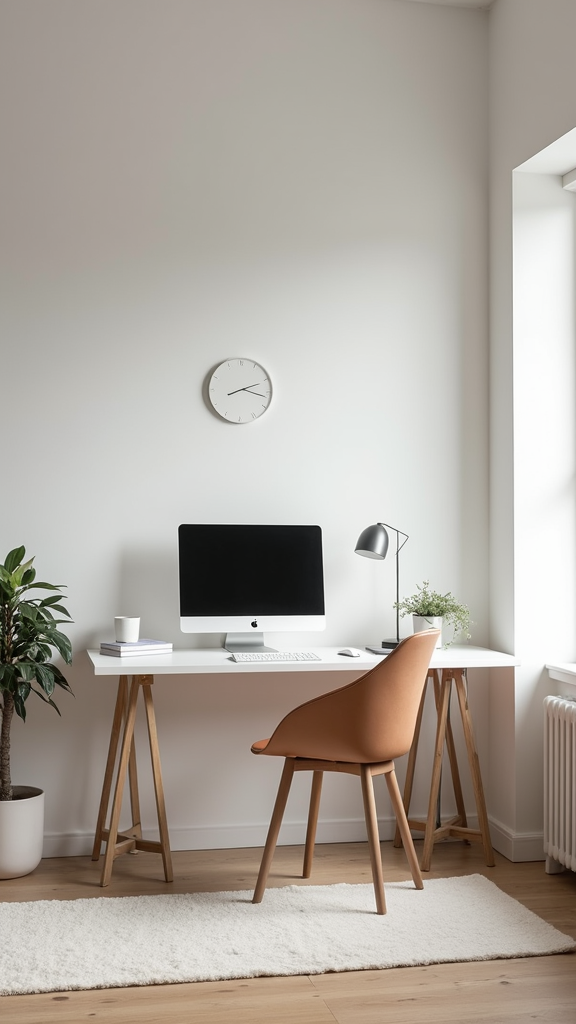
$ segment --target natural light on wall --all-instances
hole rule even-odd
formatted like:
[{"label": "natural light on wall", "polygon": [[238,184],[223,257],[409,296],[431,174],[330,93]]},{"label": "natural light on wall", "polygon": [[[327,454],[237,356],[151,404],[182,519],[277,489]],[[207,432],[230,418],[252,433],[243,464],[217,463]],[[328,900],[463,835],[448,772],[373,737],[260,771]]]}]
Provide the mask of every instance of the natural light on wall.
[{"label": "natural light on wall", "polygon": [[[516,650],[524,663],[545,663],[556,649],[572,647],[572,658],[576,653],[576,560],[575,335],[574,312],[576,198],[565,189],[561,174],[529,172],[524,167],[514,173],[514,358]],[[525,693],[527,705],[532,695]]]}]

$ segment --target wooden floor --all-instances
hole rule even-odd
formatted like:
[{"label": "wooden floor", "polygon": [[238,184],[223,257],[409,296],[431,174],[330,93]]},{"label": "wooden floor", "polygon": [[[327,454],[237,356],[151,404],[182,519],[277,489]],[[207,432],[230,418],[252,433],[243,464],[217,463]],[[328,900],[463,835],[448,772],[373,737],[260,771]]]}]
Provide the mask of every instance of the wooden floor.
[{"label": "wooden floor", "polygon": [[[502,1024],[542,1022],[549,1024],[576,1024],[576,953],[555,956],[349,973],[117,989],[0,998],[1,1024],[133,1024],[320,1024]],[[11,901],[244,889],[254,886],[261,850],[235,850],[174,853],[174,883],[163,882],[160,857],[145,852],[116,861],[110,886],[104,890],[99,887],[99,867],[88,858],[45,859],[34,873],[23,878],[0,882],[0,900]],[[481,847],[449,842],[436,846],[429,878],[481,873],[560,930],[576,937],[576,873],[546,876],[543,863],[513,864],[497,854],[495,868],[484,867]],[[300,884],[358,883],[371,881],[367,847],[361,843],[318,846],[311,879]],[[297,883],[302,854],[301,847],[278,847],[268,884],[283,885]],[[385,842],[382,846],[386,881],[395,881],[409,877],[402,851]]]}]

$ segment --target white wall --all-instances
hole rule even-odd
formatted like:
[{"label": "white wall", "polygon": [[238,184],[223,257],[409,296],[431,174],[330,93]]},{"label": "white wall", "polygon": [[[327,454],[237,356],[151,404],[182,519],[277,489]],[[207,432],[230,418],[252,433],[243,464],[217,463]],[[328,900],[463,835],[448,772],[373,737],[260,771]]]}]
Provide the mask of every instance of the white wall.
[{"label": "white wall", "polygon": [[499,830],[499,848],[514,860],[542,858],[542,698],[554,689],[543,669],[548,660],[574,661],[576,645],[574,574],[574,198],[562,192],[558,175],[576,164],[565,144],[553,145],[576,126],[576,78],[572,43],[576,29],[576,6],[565,0],[498,0],[490,13],[491,289],[491,515],[491,645],[514,652],[522,663],[513,680],[496,675],[491,688],[490,730],[494,740],[490,784],[492,820]]},{"label": "white wall", "polygon": [[[474,643],[487,643],[487,13],[391,0],[51,0],[1,0],[0,87],[3,143],[2,326],[3,491],[0,536],[3,551],[24,542],[43,578],[68,584],[75,658],[70,678],[77,696],[61,698],[62,720],[38,703],[14,730],[14,778],[19,783],[41,782],[47,791],[47,853],[85,851],[93,832],[113,701],[113,686],[92,678],[83,650],[110,636],[114,614],[142,614],[143,633],[190,645],[177,626],[176,529],[184,521],[318,522],[324,529],[328,628],[301,643],[362,644],[379,640],[393,628],[394,569],[353,555],[360,529],[381,518],[411,535],[402,558],[402,594],[426,578],[471,605]],[[248,747],[291,706],[319,689],[315,677],[289,684],[272,676],[235,685],[187,679],[158,682],[156,700],[173,847],[261,843],[280,767],[252,759]],[[269,370],[276,388],[271,410],[255,424],[235,428],[213,417],[203,401],[202,387],[213,366],[229,355],[253,356]],[[362,838],[360,797],[352,780],[338,780],[337,795],[328,785],[320,838]],[[476,699],[480,751],[487,751],[485,693]],[[304,819],[304,800],[299,790],[287,816],[296,823]],[[415,795],[415,810],[426,810],[426,770]],[[154,820],[152,805],[144,803],[145,826]]]}]

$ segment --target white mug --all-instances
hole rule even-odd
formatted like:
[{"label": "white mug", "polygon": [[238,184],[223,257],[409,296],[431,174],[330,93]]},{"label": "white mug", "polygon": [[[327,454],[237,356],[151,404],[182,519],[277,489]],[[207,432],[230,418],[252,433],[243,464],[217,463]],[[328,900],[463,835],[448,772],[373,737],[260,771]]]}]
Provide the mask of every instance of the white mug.
[{"label": "white mug", "polygon": [[121,642],[134,643],[138,641],[140,628],[140,617],[134,617],[118,616],[114,618],[115,630],[115,637],[117,642]]}]

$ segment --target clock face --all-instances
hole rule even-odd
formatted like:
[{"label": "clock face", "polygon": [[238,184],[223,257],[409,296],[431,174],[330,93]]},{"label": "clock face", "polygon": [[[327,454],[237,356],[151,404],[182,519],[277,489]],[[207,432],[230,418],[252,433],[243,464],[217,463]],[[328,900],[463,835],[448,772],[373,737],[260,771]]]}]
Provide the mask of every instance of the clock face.
[{"label": "clock face", "polygon": [[219,416],[232,423],[241,424],[251,422],[261,416],[269,407],[272,396],[272,386],[266,371],[257,363],[251,359],[243,358],[233,358],[225,361],[218,366],[211,377],[208,388],[208,394],[212,407]]}]

